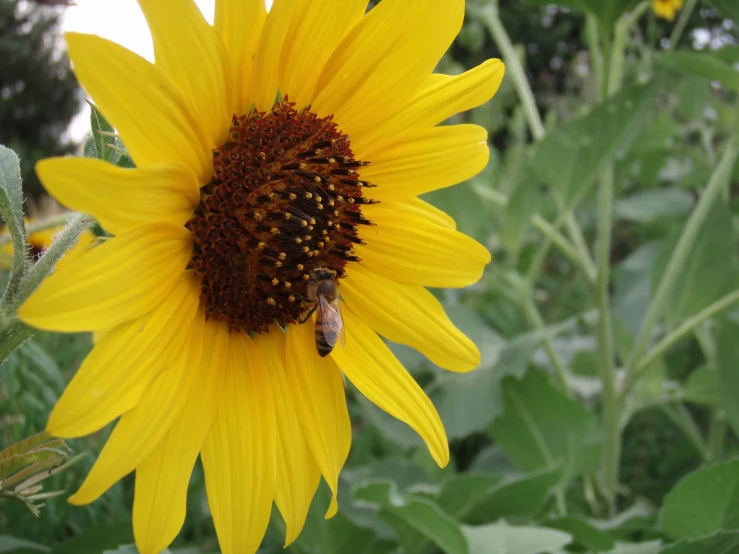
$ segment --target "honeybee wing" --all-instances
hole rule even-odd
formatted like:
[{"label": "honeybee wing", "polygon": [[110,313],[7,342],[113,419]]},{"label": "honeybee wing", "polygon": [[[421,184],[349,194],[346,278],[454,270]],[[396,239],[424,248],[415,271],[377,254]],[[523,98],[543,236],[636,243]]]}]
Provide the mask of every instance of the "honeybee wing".
[{"label": "honeybee wing", "polygon": [[343,347],[345,340],[345,335],[343,322],[338,299],[333,302],[326,299],[323,295],[319,295],[319,312],[318,317],[321,318],[323,336],[326,342],[330,347],[334,347],[340,341]]}]

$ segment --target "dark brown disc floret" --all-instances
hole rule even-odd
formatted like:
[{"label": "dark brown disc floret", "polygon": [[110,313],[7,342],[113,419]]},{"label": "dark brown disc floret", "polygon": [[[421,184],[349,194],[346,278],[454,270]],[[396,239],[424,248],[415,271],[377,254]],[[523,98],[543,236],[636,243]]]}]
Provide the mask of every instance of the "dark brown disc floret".
[{"label": "dark brown disc floret", "polygon": [[375,202],[363,196],[363,188],[373,186],[360,178],[358,170],[367,163],[354,159],[348,137],[340,132],[331,117],[320,118],[308,108],[298,111],[286,100],[275,104],[270,112],[253,112],[247,116],[234,117],[227,143],[213,151],[214,178],[201,189],[201,202],[187,225],[194,237],[194,250],[190,266],[202,281],[201,296],[209,318],[227,322],[231,329],[255,333],[265,331],[272,322],[282,326],[298,321],[309,306],[306,289],[311,270],[320,267],[334,270],[340,279],[348,262],[358,260],[353,251],[353,244],[363,242],[359,235],[360,226],[371,223],[362,216],[361,205]]}]

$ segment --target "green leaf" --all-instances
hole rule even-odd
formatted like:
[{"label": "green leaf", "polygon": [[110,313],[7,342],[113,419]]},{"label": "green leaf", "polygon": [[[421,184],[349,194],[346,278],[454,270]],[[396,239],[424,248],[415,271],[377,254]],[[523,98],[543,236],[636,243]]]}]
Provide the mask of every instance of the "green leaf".
[{"label": "green leaf", "polygon": [[699,77],[692,76],[685,79],[681,85],[678,93],[679,109],[681,114],[690,121],[697,121],[703,119],[710,96],[710,83],[704,79]]},{"label": "green leaf", "polygon": [[693,403],[710,406],[718,405],[720,402],[720,398],[718,382],[718,372],[714,369],[705,366],[701,366],[692,372],[683,388],[683,400]]},{"label": "green leaf", "polygon": [[696,76],[719,82],[725,87],[739,93],[739,73],[729,64],[717,58],[706,52],[680,51],[660,55],[658,59],[661,64],[672,70],[683,74]]},{"label": "green leaf", "polygon": [[540,202],[543,197],[541,190],[532,174],[532,168],[526,167],[517,176],[515,187],[509,197],[509,201],[503,212],[503,221],[500,227],[500,238],[505,248],[515,254],[520,248],[526,232],[530,225],[531,216],[538,210]]},{"label": "green leaf", "polygon": [[739,529],[739,460],[736,460],[702,467],[682,480],[666,495],[660,514],[661,527],[666,534],[675,539],[696,539],[710,534],[721,529]]},{"label": "green leaf", "polygon": [[[653,241],[646,243],[629,255],[614,271],[614,288],[613,311],[619,321],[623,323],[631,335],[638,334],[652,297],[652,288],[650,279],[656,259],[662,246],[660,242]],[[626,353],[630,351],[633,341],[631,337]]]},{"label": "green leaf", "polygon": [[721,324],[717,337],[717,390],[729,422],[735,434],[739,437],[739,323],[726,318]]},{"label": "green leaf", "polygon": [[464,324],[458,310],[448,309],[450,319],[477,344],[481,351],[482,363],[475,371],[467,373],[443,372],[427,390],[444,423],[449,439],[462,438],[484,430],[502,413],[503,401],[500,383],[507,376],[523,377],[533,354],[546,338],[554,338],[575,328],[581,323],[577,317],[541,329],[520,334],[507,342],[491,331],[480,317],[466,309],[472,316],[463,321],[474,325]]},{"label": "green leaf", "polygon": [[95,137],[94,135],[90,134],[85,140],[83,147],[83,156],[89,158],[99,158],[98,154]]},{"label": "green leaf", "polygon": [[560,467],[552,467],[522,475],[517,477],[508,478],[490,487],[469,509],[463,518],[466,523],[487,523],[505,517],[526,517],[533,516],[542,506],[559,480],[561,472]]},{"label": "green leaf", "polygon": [[[736,247],[733,231],[732,216],[728,206],[722,199],[718,199],[711,208],[679,276],[674,283],[672,297],[665,310],[665,316],[670,326],[674,327],[690,316],[695,314],[713,302],[734,291],[739,283],[739,252]],[[652,289],[656,290],[675,247],[678,237],[674,235],[663,247],[655,262],[652,274]]]},{"label": "green leaf", "polygon": [[473,473],[457,475],[445,482],[437,499],[438,504],[448,513],[463,522],[471,524],[486,523],[505,517],[525,517],[534,515],[542,506],[559,479],[559,468],[555,467],[514,477],[503,479],[491,474]]},{"label": "green leaf", "polygon": [[118,554],[123,554],[128,552],[137,553],[136,547],[130,544],[134,539],[131,519],[111,525],[101,525],[89,527],[54,548],[51,554],[98,554],[105,551],[112,551]]},{"label": "green leaf", "polygon": [[95,149],[98,158],[107,161],[112,161],[115,153],[113,147],[116,143],[114,134],[114,130],[94,104],[88,101],[91,111],[90,120]]},{"label": "green leaf", "polygon": [[[310,508],[303,531],[294,544],[287,552],[331,554],[342,554],[355,551],[359,554],[390,554],[392,543],[384,538],[396,538],[392,529],[378,517],[377,510],[370,507],[360,507],[357,502],[347,502],[348,494],[344,494],[340,482],[339,513],[329,520],[325,520],[325,513],[329,505],[331,496],[327,486],[322,483],[318,490]],[[271,527],[278,520],[281,524],[278,541],[283,541],[285,527],[278,511],[274,509],[270,523]],[[281,552],[281,549],[273,552]]]},{"label": "green leaf", "polygon": [[491,430],[493,437],[516,463],[526,470],[536,470],[561,464],[561,483],[567,483],[584,471],[593,467],[597,461],[599,450],[599,439],[595,417],[582,405],[566,396],[551,385],[545,375],[538,371],[530,370],[524,379],[519,381],[509,377],[503,383],[505,413],[493,423]]},{"label": "green leaf", "polygon": [[626,88],[605,102],[596,106],[585,116],[567,123],[548,135],[533,147],[534,152],[531,164],[536,173],[546,184],[559,190],[567,208],[571,208],[577,205],[591,190],[603,168],[611,161],[620,150],[628,146],[631,139],[653,112],[656,99],[662,88],[662,80],[655,80],[647,84]]},{"label": "green leaf", "polygon": [[720,531],[710,536],[691,540],[685,540],[668,546],[659,551],[659,554],[739,554],[739,532],[733,531]]},{"label": "green leaf", "polygon": [[594,552],[603,552],[614,548],[615,542],[612,536],[596,527],[584,518],[579,516],[566,516],[545,521],[544,524],[548,527],[560,530],[568,533],[572,536],[574,541]]},{"label": "green leaf", "polygon": [[0,535],[0,554],[24,553],[31,552],[43,552],[47,553],[51,551],[49,547],[29,541],[25,539],[15,537],[7,535]]},{"label": "green leaf", "polygon": [[19,352],[36,366],[47,380],[55,386],[57,393],[62,391],[66,385],[65,380],[61,370],[54,359],[37,344],[32,341],[27,341],[20,347]]},{"label": "green leaf", "polygon": [[463,526],[463,532],[469,543],[470,552],[476,554],[536,554],[561,548],[570,543],[572,538],[569,534],[560,531],[542,527],[526,526],[511,526],[503,521],[493,524],[475,527],[469,526]]},{"label": "green leaf", "polygon": [[667,216],[682,215],[690,212],[694,202],[691,193],[681,188],[665,188],[661,189],[639,191],[629,196],[616,200],[614,207],[614,215],[618,218],[636,222],[650,222]]},{"label": "green leaf", "polygon": [[739,4],[734,0],[711,0],[711,2],[716,8],[722,16],[728,19],[733,21],[734,23],[739,22]]},{"label": "green leaf", "polygon": [[473,550],[469,550],[466,539],[458,523],[429,499],[417,496],[399,493],[393,483],[387,482],[365,484],[356,488],[354,494],[355,499],[376,504],[381,510],[381,515],[386,516],[389,523],[401,522],[435,544],[440,549],[447,554],[478,554]]}]

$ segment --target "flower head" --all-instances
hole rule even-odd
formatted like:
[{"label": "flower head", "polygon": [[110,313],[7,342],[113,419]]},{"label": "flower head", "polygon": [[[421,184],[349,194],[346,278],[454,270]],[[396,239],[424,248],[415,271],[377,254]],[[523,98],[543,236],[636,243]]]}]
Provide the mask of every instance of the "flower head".
[{"label": "flower head", "polygon": [[674,21],[677,12],[681,10],[683,6],[683,0],[652,0],[652,6],[655,13],[658,17],[665,19],[669,21]]},{"label": "flower head", "polygon": [[[113,237],[55,272],[21,308],[20,317],[31,325],[58,331],[95,331],[99,339],[50,415],[48,430],[58,437],[86,436],[121,417],[88,477],[71,502],[90,503],[125,474],[135,470],[134,533],[142,554],[160,552],[174,539],[184,520],[187,483],[198,454],[203,460],[209,502],[223,553],[252,554],[260,545],[274,500],[287,523],[287,543],[297,538],[321,476],[335,495],[328,515],[335,513],[338,478],[352,441],[342,373],[368,398],[418,432],[440,466],[448,463],[449,453],[443,426],[431,402],[379,337],[415,347],[443,368],[467,372],[479,364],[479,351],[450,321],[426,287],[461,287],[478,281],[491,256],[486,248],[456,230],[454,221],[416,196],[463,181],[479,172],[489,160],[485,129],[472,125],[437,126],[451,115],[484,103],[495,93],[503,76],[503,64],[493,59],[457,77],[431,73],[462,25],[464,0],[384,0],[366,14],[367,0],[276,0],[268,14],[262,0],[217,0],[214,27],[207,23],[192,0],[139,0],[153,35],[155,64],[99,37],[69,33],[67,41],[77,77],[121,137],[137,167],[124,169],[93,159],[48,159],[36,167],[45,188],[65,205],[92,214]],[[330,306],[343,314],[343,320],[305,321],[312,310],[325,317]],[[337,339],[341,326],[346,334],[345,346]]]}]

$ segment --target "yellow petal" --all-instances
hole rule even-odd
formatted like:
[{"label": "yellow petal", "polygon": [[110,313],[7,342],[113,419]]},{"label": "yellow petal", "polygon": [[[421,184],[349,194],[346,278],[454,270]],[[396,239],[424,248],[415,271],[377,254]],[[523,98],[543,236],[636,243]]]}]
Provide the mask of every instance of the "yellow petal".
[{"label": "yellow petal", "polygon": [[401,111],[375,126],[364,130],[360,135],[352,137],[352,146],[355,152],[363,152],[368,145],[381,143],[386,139],[408,130],[431,127],[458,113],[472,109],[488,101],[498,90],[504,74],[504,65],[499,59],[491,59],[460,75],[450,76],[439,74],[428,75],[416,93],[408,97],[408,103]]},{"label": "yellow petal", "polygon": [[489,251],[473,239],[457,231],[436,224],[403,203],[398,202],[364,206],[363,215],[377,225],[363,228],[360,235],[368,244],[355,246],[356,251],[368,269],[399,282],[434,287],[463,287],[479,281],[484,267],[491,259]]},{"label": "yellow petal", "polygon": [[[321,358],[316,351],[313,325],[309,324],[289,325],[287,335],[286,363],[287,377],[297,414],[306,439],[317,465],[335,497],[338,492],[338,482],[339,474],[347,458],[351,443],[351,426],[346,404],[345,393],[342,377],[339,369],[330,357]],[[330,510],[328,516],[333,515]]]},{"label": "yellow petal", "polygon": [[297,0],[275,0],[267,16],[257,48],[255,56],[253,90],[255,107],[260,111],[267,111],[272,107],[278,89],[279,69],[279,63],[283,47],[297,4]]},{"label": "yellow petal", "polygon": [[190,170],[173,164],[157,164],[138,169],[124,169],[98,159],[69,157],[65,158],[50,158],[40,161],[36,166],[37,173],[47,191],[65,206],[93,215],[104,229],[113,234],[123,233],[141,225],[158,222],[182,225],[188,221],[199,202],[199,187],[194,175]]},{"label": "yellow petal", "polygon": [[201,312],[179,332],[188,335],[179,352],[173,353],[173,359],[144,392],[140,401],[134,408],[123,414],[109,438],[90,472],[80,488],[69,500],[72,504],[81,505],[93,502],[115,483],[136,468],[154,450],[183,411],[192,408],[184,402],[188,399],[188,387],[192,382],[202,354],[203,340],[204,312]]},{"label": "yellow petal", "polygon": [[422,286],[398,283],[369,270],[360,264],[355,264],[341,282],[341,294],[349,307],[356,313],[375,331],[393,342],[407,345],[421,352],[437,365],[450,370],[463,372],[473,370],[480,362],[480,353],[475,344],[456,328],[446,315],[444,309],[435,297]]},{"label": "yellow petal", "polygon": [[361,178],[378,186],[369,190],[372,197],[386,202],[402,200],[459,183],[479,173],[488,164],[489,154],[486,129],[475,125],[466,124],[450,126],[433,127],[417,131],[410,131],[396,136],[379,147],[372,145],[368,147],[371,151],[356,153],[359,159],[370,161],[368,166],[361,168]]},{"label": "yellow petal", "polygon": [[150,314],[121,325],[104,334],[84,361],[52,411],[47,426],[47,431],[52,435],[64,438],[80,437],[95,432],[126,411],[136,406],[149,385],[172,359],[173,353],[179,352],[188,335],[183,329],[189,329],[196,315],[199,301],[200,287],[197,279],[187,275],[173,285],[172,290]]},{"label": "yellow petal", "polygon": [[56,264],[57,269],[80,257],[94,248],[98,242],[97,238],[91,231],[85,231],[80,234],[76,243],[63,256]]},{"label": "yellow petal", "polygon": [[424,392],[376,334],[352,309],[345,305],[343,314],[347,331],[347,341],[344,348],[335,348],[331,355],[348,378],[365,396],[379,407],[391,415],[406,423],[420,435],[426,443],[432,456],[440,467],[445,467],[449,460],[449,452],[447,438],[441,421],[435,408]]},{"label": "yellow petal", "polygon": [[312,102],[312,95],[320,70],[343,37],[364,15],[369,0],[343,0],[335,3],[319,2],[305,2],[301,5],[302,11],[299,16],[294,18],[281,54],[280,89],[289,96],[289,100],[296,103],[299,108]]},{"label": "yellow petal", "polygon": [[277,475],[275,497],[275,502],[286,524],[285,548],[298,537],[303,527],[310,505],[320,480],[320,472],[313,458],[300,426],[287,380],[285,365],[286,342],[285,333],[275,325],[268,333],[262,333],[255,338],[255,343],[260,350],[270,374],[275,398],[278,430],[277,451]]},{"label": "yellow petal", "polygon": [[203,357],[197,371],[193,374],[183,402],[187,407],[173,424],[163,439],[146,459],[137,467],[133,511],[133,527],[137,546],[140,554],[158,554],[172,542],[181,528],[185,518],[187,489],[195,462],[220,407],[225,381],[228,359],[229,334],[227,326],[210,321],[205,325]]},{"label": "yellow petal", "polygon": [[260,545],[268,524],[275,487],[276,461],[276,435],[277,431],[273,393],[268,372],[259,351],[245,333],[232,333],[230,337],[229,362],[221,408],[206,440],[201,454],[205,473],[207,494],[222,554],[254,554]]},{"label": "yellow petal", "polygon": [[328,61],[318,81],[313,106],[320,115],[332,113],[342,130],[355,137],[402,109],[407,102],[407,95],[418,87],[431,72],[461,29],[464,13],[464,0],[425,0],[421,2],[409,2],[405,0],[384,0],[349,32]]},{"label": "yellow petal", "polygon": [[450,216],[447,213],[424,201],[419,198],[414,197],[401,201],[406,207],[423,216],[427,219],[435,224],[452,229],[456,229],[456,221]]},{"label": "yellow petal", "polygon": [[170,79],[179,90],[190,108],[204,127],[205,135],[209,141],[208,152],[223,143],[227,135],[231,120],[230,106],[227,98],[226,77],[226,53],[223,44],[214,30],[207,22],[198,6],[191,0],[137,0],[146,18],[152,35],[156,66]]},{"label": "yellow petal", "polygon": [[253,102],[252,85],[254,61],[254,57],[267,13],[265,0],[216,0],[214,26],[228,52],[231,89],[231,108],[232,114],[240,115],[249,113]]},{"label": "yellow petal", "polygon": [[190,233],[185,228],[164,224],[152,224],[135,228],[129,232],[109,240],[82,256],[65,264],[43,282],[18,311],[19,318],[29,325],[43,329],[68,332],[101,330],[110,328],[143,315],[154,308],[182,274],[191,257],[192,245]]},{"label": "yellow petal", "polygon": [[191,169],[201,183],[207,182],[212,172],[212,154],[209,144],[205,141],[205,132],[180,93],[158,68],[144,59],[117,44],[94,35],[67,33],[66,38],[70,57],[73,63],[76,76],[106,118],[119,133],[137,167],[160,163],[174,163]]}]

